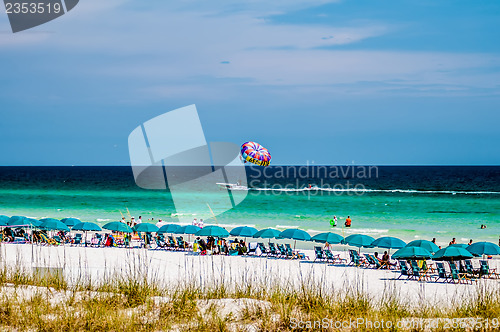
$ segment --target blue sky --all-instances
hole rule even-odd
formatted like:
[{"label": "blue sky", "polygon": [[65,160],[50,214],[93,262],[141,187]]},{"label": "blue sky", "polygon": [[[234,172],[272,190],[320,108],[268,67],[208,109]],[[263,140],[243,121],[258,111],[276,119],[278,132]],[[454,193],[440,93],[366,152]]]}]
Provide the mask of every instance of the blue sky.
[{"label": "blue sky", "polygon": [[248,140],[258,141],[270,150],[274,164],[433,164],[500,164],[500,1],[330,1],[326,0],[228,1],[193,1],[83,0],[71,12],[42,26],[12,35],[6,14],[0,13],[0,165],[129,165],[127,136],[141,123],[172,109],[196,103],[208,141],[228,141],[240,144]]}]

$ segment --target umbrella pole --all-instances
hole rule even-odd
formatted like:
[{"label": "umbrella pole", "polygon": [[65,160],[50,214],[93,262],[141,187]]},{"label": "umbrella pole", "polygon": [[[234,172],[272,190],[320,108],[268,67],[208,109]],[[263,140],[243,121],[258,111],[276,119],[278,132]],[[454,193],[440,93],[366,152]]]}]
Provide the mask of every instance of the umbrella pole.
[{"label": "umbrella pole", "polygon": [[85,233],[85,240],[84,238],[85,243],[85,247],[87,247],[87,231],[83,232]]}]

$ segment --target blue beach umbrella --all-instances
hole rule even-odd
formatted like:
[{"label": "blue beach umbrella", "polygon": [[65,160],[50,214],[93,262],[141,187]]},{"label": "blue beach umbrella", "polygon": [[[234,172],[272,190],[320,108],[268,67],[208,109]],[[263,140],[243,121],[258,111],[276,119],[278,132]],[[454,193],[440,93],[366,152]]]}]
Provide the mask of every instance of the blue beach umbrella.
[{"label": "blue beach umbrella", "polygon": [[388,249],[400,249],[406,246],[405,242],[397,238],[393,237],[382,237],[377,239],[372,242],[371,247],[385,248]]},{"label": "blue beach umbrella", "polygon": [[7,224],[9,220],[11,218],[5,215],[0,215],[0,223],[6,225],[7,225]]},{"label": "blue beach umbrella", "polygon": [[45,218],[40,220],[42,222],[40,226],[38,226],[42,229],[49,230],[56,230],[65,231],[69,232],[70,230],[67,225],[56,219],[50,218]]},{"label": "blue beach umbrella", "polygon": [[127,225],[125,223],[119,222],[111,222],[106,224],[102,227],[102,228],[113,231],[129,233],[131,233],[133,232],[131,228]]},{"label": "blue beach umbrella", "polygon": [[200,232],[201,228],[197,226],[191,225],[188,225],[180,227],[172,233],[177,234],[191,234],[189,235],[196,234],[199,230]]},{"label": "blue beach umbrella", "polygon": [[395,252],[392,256],[393,259],[427,259],[431,258],[432,255],[430,251],[422,247],[414,246],[407,246],[405,247],[400,249]]},{"label": "blue beach umbrella", "polygon": [[470,252],[463,248],[456,246],[448,246],[448,247],[438,250],[432,257],[433,260],[457,260],[468,259],[473,258],[473,256]]},{"label": "blue beach umbrella", "polygon": [[330,244],[337,244],[342,242],[344,238],[341,236],[337,234],[331,232],[327,232],[325,233],[321,233],[314,236],[310,239],[313,241],[321,243],[325,243],[327,242]]},{"label": "blue beach umbrella", "polygon": [[269,239],[274,238],[278,238],[281,232],[281,231],[275,229],[269,228],[267,228],[259,231],[252,236],[255,238],[267,238]]},{"label": "blue beach umbrella", "polygon": [[166,224],[159,228],[158,232],[157,232],[158,234],[169,233],[173,233],[180,228],[180,226],[176,224]]},{"label": "blue beach umbrella", "polygon": [[229,232],[225,229],[219,226],[215,226],[211,225],[213,226],[207,226],[203,228],[196,233],[196,236],[204,236],[221,237],[225,237],[229,236]]},{"label": "blue beach umbrella", "polygon": [[430,241],[426,240],[414,240],[407,244],[406,247],[418,247],[423,248],[433,253],[437,252],[439,249],[439,247],[434,243]]},{"label": "blue beach umbrella", "polygon": [[235,228],[230,231],[230,235],[232,236],[249,237],[253,237],[258,231],[258,230],[252,227],[245,226],[241,226]]},{"label": "blue beach umbrella", "polygon": [[18,226],[25,225],[25,221],[23,221],[27,218],[23,216],[11,216],[7,222],[7,225],[12,226]]},{"label": "blue beach umbrella", "polygon": [[159,228],[155,225],[150,223],[141,223],[136,225],[132,228],[136,231],[139,232],[149,233],[158,232]]},{"label": "blue beach umbrella", "polygon": [[311,240],[311,236],[306,232],[302,230],[293,228],[295,229],[287,229],[280,233],[279,238],[289,239],[293,239],[294,241],[294,251],[295,249],[297,240],[305,241],[309,241]]},{"label": "blue beach umbrella", "polygon": [[500,255],[500,247],[497,245],[493,243],[489,242],[476,242],[478,243],[474,243],[466,248],[466,250],[475,255]]},{"label": "blue beach umbrella", "polygon": [[75,224],[72,228],[73,231],[102,231],[101,227],[94,223],[90,222],[82,222]]},{"label": "blue beach umbrella", "polygon": [[364,247],[371,247],[371,245],[375,240],[373,237],[361,234],[354,234],[345,238],[342,242],[344,244],[357,247],[359,248]]},{"label": "blue beach umbrella", "polygon": [[68,227],[72,227],[81,222],[82,221],[76,218],[63,218],[65,219],[61,219],[61,223],[62,222],[68,226]]}]

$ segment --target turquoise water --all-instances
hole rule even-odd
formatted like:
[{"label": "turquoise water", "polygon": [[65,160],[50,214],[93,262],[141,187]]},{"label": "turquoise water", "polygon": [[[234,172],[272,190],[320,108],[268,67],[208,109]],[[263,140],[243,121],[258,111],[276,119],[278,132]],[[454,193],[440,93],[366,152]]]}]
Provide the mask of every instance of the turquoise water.
[{"label": "turquoise water", "polygon": [[[241,204],[217,217],[217,224],[229,226],[249,225],[259,228],[276,227],[282,229],[289,227],[298,227],[311,233],[330,230],[346,236],[355,233],[361,233],[373,236],[395,236],[407,241],[419,238],[430,239],[436,237],[439,244],[445,245],[455,236],[459,242],[486,240],[497,243],[500,235],[500,195],[494,187],[475,186],[469,181],[465,184],[469,193],[450,192],[458,188],[447,185],[439,191],[429,193],[416,191],[396,192],[392,189],[404,188],[391,177],[390,187],[384,191],[349,193],[291,191],[287,192],[251,191]],[[23,215],[35,218],[50,217],[56,218],[73,217],[102,224],[121,219],[122,215],[128,217],[127,209],[136,219],[140,214],[144,220],[168,219],[176,213],[170,192],[141,189],[134,185],[129,169],[122,169],[117,176],[110,167],[98,174],[93,170],[83,168],[76,171],[70,168],[62,170],[2,168],[0,179],[0,214],[11,215]],[[194,200],[190,218],[198,215],[195,196],[185,192],[185,200]],[[354,222],[349,230],[341,227],[348,214]],[[382,189],[388,180],[377,179],[378,187],[372,183],[367,188]],[[339,218],[339,226],[333,230],[329,223],[334,214]],[[480,224],[487,224],[487,229],[480,229]],[[470,193],[485,191],[489,193]],[[483,179],[481,183],[489,182]],[[52,175],[62,173],[66,175]]]}]

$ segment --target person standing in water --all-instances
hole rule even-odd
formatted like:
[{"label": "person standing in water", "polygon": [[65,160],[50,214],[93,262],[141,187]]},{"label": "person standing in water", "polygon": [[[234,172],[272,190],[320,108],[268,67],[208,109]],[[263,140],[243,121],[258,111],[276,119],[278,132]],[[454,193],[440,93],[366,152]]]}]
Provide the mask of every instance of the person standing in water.
[{"label": "person standing in water", "polygon": [[351,220],[350,216],[348,216],[345,222],[345,227],[351,227],[352,220]]}]

